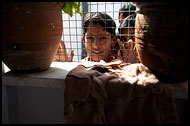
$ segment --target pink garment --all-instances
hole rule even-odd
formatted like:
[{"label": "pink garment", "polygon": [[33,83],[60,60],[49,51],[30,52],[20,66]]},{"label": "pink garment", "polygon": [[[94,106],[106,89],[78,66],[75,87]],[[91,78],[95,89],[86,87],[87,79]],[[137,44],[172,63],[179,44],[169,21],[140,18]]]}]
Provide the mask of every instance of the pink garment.
[{"label": "pink garment", "polygon": [[101,62],[98,63],[94,62],[90,62],[86,61],[69,72],[65,80],[66,84],[64,95],[64,114],[65,120],[67,124],[112,124],[145,123],[156,123],[160,124],[167,123],[179,123],[178,120],[172,92],[170,89],[162,86],[159,81],[151,72],[147,67],[142,64],[134,64],[124,63],[118,60],[109,63]]}]

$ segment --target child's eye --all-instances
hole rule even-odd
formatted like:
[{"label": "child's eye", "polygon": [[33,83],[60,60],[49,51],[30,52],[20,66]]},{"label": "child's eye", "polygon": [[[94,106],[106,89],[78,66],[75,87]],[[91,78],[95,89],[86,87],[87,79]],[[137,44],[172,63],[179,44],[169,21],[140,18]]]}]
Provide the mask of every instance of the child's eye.
[{"label": "child's eye", "polygon": [[87,39],[92,40],[94,38],[92,37],[87,37]]},{"label": "child's eye", "polygon": [[107,37],[100,37],[101,41],[103,39],[107,39]]}]

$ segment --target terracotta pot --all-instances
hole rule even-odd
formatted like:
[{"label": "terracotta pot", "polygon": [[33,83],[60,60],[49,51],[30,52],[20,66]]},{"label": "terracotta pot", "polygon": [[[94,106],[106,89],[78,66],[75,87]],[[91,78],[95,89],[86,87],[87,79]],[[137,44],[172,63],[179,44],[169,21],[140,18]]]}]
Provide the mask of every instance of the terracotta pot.
[{"label": "terracotta pot", "polygon": [[3,62],[13,71],[36,71],[45,70],[49,68],[51,64],[59,44],[61,40],[63,28],[62,21],[62,14],[61,9],[59,4],[48,2],[10,2],[3,4],[2,15],[2,29],[3,33],[2,42]]},{"label": "terracotta pot", "polygon": [[138,8],[137,10],[137,14],[135,28],[135,36],[136,46],[140,61],[142,63],[151,69],[161,81],[166,82],[171,82],[169,83],[185,81],[187,80],[187,55],[188,41],[187,37],[188,37],[187,33],[188,33],[187,29],[188,23],[187,17],[188,17],[187,11],[187,7],[185,4],[182,9],[178,4],[178,2],[162,3],[141,2],[137,2],[136,4]]}]

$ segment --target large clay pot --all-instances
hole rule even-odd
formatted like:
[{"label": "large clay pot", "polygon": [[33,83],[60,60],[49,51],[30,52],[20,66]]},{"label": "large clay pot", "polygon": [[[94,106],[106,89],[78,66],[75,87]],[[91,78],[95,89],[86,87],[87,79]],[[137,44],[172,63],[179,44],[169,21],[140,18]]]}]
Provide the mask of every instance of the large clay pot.
[{"label": "large clay pot", "polygon": [[3,62],[13,71],[38,71],[45,70],[49,68],[51,64],[59,44],[61,40],[63,28],[62,18],[62,14],[60,5],[52,2],[9,2],[3,4],[2,15],[2,30],[3,34],[2,39],[2,47],[3,56],[2,54]]},{"label": "large clay pot", "polygon": [[187,78],[187,74],[188,68],[187,63],[188,33],[187,28],[188,24],[188,20],[187,5],[183,2],[179,7],[179,2],[168,2],[170,3],[162,2],[157,3],[153,2],[137,2],[137,14],[135,28],[135,36],[136,46],[140,61],[142,63],[151,69],[160,80],[164,82],[171,82],[169,83],[178,82],[189,80]]}]

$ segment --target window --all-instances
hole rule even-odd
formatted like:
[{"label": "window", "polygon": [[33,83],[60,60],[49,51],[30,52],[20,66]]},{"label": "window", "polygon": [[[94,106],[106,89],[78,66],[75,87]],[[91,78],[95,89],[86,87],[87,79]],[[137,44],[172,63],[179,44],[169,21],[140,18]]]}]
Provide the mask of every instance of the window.
[{"label": "window", "polygon": [[[135,10],[128,7],[128,11],[127,9],[123,10],[120,10],[120,8],[125,6],[126,7],[132,4],[132,5],[136,7],[135,4],[130,3],[132,2],[81,2],[81,5],[82,15],[81,17],[78,13],[74,13],[73,17],[70,17],[68,14],[62,13],[63,21],[63,35],[62,39],[64,42],[66,49],[68,55],[70,55],[71,50],[74,50],[74,56],[72,61],[80,61],[86,57],[87,57],[87,53],[82,39],[83,33],[83,19],[85,15],[89,12],[103,12],[107,14],[112,17],[116,24],[116,29],[115,27],[116,34],[122,41],[125,40],[124,35],[128,37],[126,38],[134,38],[134,32],[130,32],[130,28],[134,29],[134,25],[133,27],[129,27],[129,23],[131,22],[128,22],[128,27],[125,26],[123,27],[127,29],[125,33],[120,33],[119,28],[121,25],[119,20],[121,20],[119,16],[119,10],[121,14],[122,12],[127,13],[127,15],[132,15],[130,14],[135,13]],[[123,17],[122,21],[125,18],[126,14],[124,15],[123,13]],[[134,57],[137,58],[137,56],[135,53]],[[127,19],[130,20],[136,20],[134,19]],[[57,53],[58,56],[62,55]],[[61,59],[56,60],[59,61],[61,61]],[[60,48],[59,46],[58,51]]]}]

